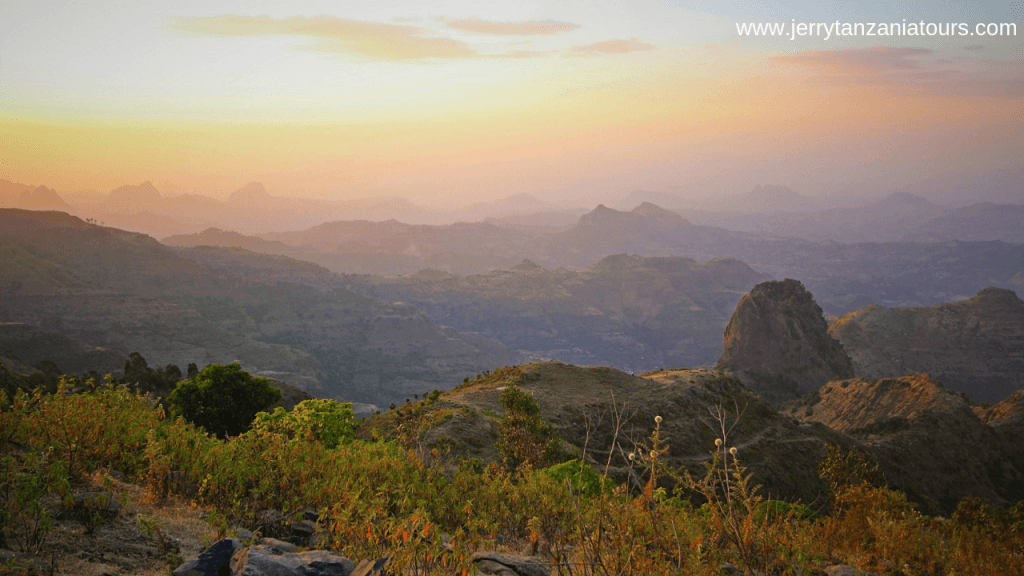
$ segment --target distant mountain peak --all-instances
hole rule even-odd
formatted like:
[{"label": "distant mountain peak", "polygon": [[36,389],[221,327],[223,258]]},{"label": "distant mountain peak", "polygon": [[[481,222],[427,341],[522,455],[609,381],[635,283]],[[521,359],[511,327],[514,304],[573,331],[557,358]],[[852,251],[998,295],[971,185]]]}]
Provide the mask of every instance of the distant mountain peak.
[{"label": "distant mountain peak", "polygon": [[271,198],[264,185],[259,182],[250,182],[241,188],[233,192],[229,198],[229,202],[234,202],[260,200]]},{"label": "distant mountain peak", "polygon": [[138,185],[124,185],[113,190],[108,194],[108,199],[112,200],[131,201],[156,200],[161,198],[161,194],[154,186],[151,181],[146,180]]},{"label": "distant mountain peak", "polygon": [[632,210],[632,213],[640,215],[649,218],[655,218],[664,221],[671,221],[683,225],[692,225],[690,222],[677,213],[663,208],[650,202],[644,202]]},{"label": "distant mountain peak", "polygon": [[522,271],[531,271],[542,270],[543,268],[539,265],[529,259],[524,259],[518,264],[512,267],[511,270]]}]

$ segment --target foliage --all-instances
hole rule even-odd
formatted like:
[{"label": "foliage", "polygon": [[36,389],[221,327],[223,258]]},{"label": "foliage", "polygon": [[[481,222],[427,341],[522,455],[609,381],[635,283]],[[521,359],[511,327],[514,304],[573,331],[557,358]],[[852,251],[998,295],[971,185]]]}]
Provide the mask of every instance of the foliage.
[{"label": "foliage", "polygon": [[[258,427],[250,433],[224,438],[212,436],[183,418],[165,419],[159,407],[119,387],[101,386],[81,393],[25,394],[0,402],[0,428],[8,439],[0,467],[0,517],[6,546],[41,547],[50,517],[44,502],[60,501],[74,477],[107,465],[149,480],[148,487],[158,498],[176,492],[214,509],[224,525],[260,527],[259,511],[269,508],[287,513],[311,508],[321,512],[320,529],[327,546],[355,559],[390,558],[392,574],[469,574],[474,550],[499,548],[525,549],[548,562],[552,575],[720,574],[723,562],[772,575],[820,573],[826,565],[840,563],[882,574],[938,574],[966,576],[1024,573],[1024,549],[1021,532],[1024,504],[1002,511],[973,500],[965,501],[949,521],[916,513],[904,494],[864,482],[843,484],[827,517],[810,517],[803,505],[757,499],[752,478],[728,445],[730,425],[709,457],[705,479],[692,482],[704,504],[696,508],[678,496],[668,497],[662,484],[676,472],[661,466],[668,443],[658,426],[632,463],[637,490],[597,488],[604,479],[578,460],[537,470],[469,462],[450,468],[434,465],[416,451],[396,441],[344,440],[332,449],[317,441],[287,441]],[[149,523],[149,533],[160,545],[160,526]],[[532,413],[530,401],[519,397],[518,408]]]},{"label": "foliage", "polygon": [[238,435],[249,429],[256,414],[279,401],[281,396],[280,391],[273,387],[267,379],[255,377],[242,370],[238,362],[226,365],[212,364],[203,369],[194,379],[180,382],[167,399],[170,405],[187,420],[220,437]]},{"label": "foliage", "polygon": [[278,406],[273,413],[261,412],[256,415],[252,425],[252,432],[282,435],[290,439],[307,439],[316,441],[328,448],[336,448],[340,442],[354,438],[355,417],[351,403],[341,403],[328,399],[317,399],[300,402],[289,412]]},{"label": "foliage", "polygon": [[39,553],[53,524],[50,515],[43,503],[43,497],[50,492],[62,497],[70,488],[65,463],[44,454],[40,455],[31,451],[21,456],[7,456],[0,460],[0,548],[11,547],[27,553]]},{"label": "foliage", "polygon": [[121,380],[122,383],[133,385],[138,392],[154,392],[161,395],[167,394],[174,389],[178,382],[182,380],[182,373],[179,367],[173,364],[169,364],[164,368],[150,368],[144,357],[137,352],[132,352],[124,364],[124,376]]},{"label": "foliage", "polygon": [[562,484],[571,483],[572,489],[574,493],[586,496],[596,496],[605,491],[610,492],[614,487],[614,482],[600,475],[590,466],[577,459],[574,459],[542,469],[543,473]]},{"label": "foliage", "polygon": [[531,394],[513,383],[506,387],[500,398],[500,402],[505,411],[500,423],[501,433],[497,446],[507,467],[516,468],[522,465],[536,466],[552,460],[557,452],[557,445],[552,428],[541,418],[539,406]]},{"label": "foliage", "polygon": [[885,486],[885,480],[878,464],[870,455],[856,448],[844,451],[837,445],[828,443],[826,457],[819,463],[818,470],[819,476],[826,482],[830,495],[834,497],[851,487],[867,484],[876,487]]}]

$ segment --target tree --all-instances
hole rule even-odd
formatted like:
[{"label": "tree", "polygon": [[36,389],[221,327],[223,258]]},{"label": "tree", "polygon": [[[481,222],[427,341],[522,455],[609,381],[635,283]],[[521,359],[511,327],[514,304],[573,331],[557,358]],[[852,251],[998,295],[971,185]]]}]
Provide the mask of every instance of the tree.
[{"label": "tree", "polygon": [[273,413],[261,412],[256,415],[252,425],[252,431],[284,435],[291,439],[306,439],[318,442],[328,448],[335,448],[344,440],[354,438],[355,415],[351,408],[352,403],[342,403],[329,399],[314,399],[300,402],[289,412],[278,406]]},{"label": "tree", "polygon": [[506,387],[500,398],[500,402],[506,413],[501,420],[501,439],[496,443],[508,468],[516,468],[524,464],[532,466],[550,462],[555,458],[558,446],[553,430],[541,417],[539,405],[530,393],[513,384]]},{"label": "tree", "polygon": [[206,367],[193,379],[180,382],[167,399],[172,408],[187,420],[220,437],[240,434],[249,429],[256,414],[279,402],[281,397],[280,391],[272,386],[267,378],[254,377],[241,369],[238,362],[226,365],[212,364]]}]

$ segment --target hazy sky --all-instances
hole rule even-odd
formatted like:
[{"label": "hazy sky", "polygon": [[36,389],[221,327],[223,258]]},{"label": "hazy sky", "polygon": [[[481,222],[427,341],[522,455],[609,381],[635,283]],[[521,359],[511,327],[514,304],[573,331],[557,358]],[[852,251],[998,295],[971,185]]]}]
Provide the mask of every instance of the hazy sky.
[{"label": "hazy sky", "polygon": [[[968,189],[991,173],[1021,175],[1024,136],[1024,2],[857,2],[733,2],[728,9],[711,2],[629,0],[533,2],[236,2],[40,1],[6,0],[0,7],[0,178],[55,187],[60,191],[102,190],[150,179],[165,194],[196,192],[222,197],[251,180],[263,181],[273,194],[349,198],[380,194],[401,195],[417,201],[458,205],[526,191],[541,198],[606,201],[642,187],[708,195],[744,191],[760,183],[786,184],[806,194],[936,187]],[[736,25],[747,22],[903,22],[954,23],[1017,23],[1017,36],[788,37],[739,37]]]}]

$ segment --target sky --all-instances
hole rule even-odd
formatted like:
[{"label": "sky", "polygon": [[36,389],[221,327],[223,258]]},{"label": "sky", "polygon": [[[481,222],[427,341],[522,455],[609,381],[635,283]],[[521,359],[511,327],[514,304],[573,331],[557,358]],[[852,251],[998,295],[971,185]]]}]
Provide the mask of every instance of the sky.
[{"label": "sky", "polygon": [[[1012,181],[1024,175],[1024,2],[731,2],[629,0],[534,2],[217,1],[158,3],[126,1],[65,2],[9,0],[0,4],[0,178],[67,191],[106,190],[150,179],[163,194],[199,193],[221,198],[250,181],[262,181],[274,195],[348,199],[379,195],[402,196],[424,204],[457,206],[524,192],[549,201],[587,205],[615,200],[637,189],[668,190],[694,197],[740,193],[760,184],[782,184],[809,195],[882,194],[898,189],[946,197],[969,196],[993,178]],[[794,23],[964,24],[965,35],[828,35],[791,35]],[[782,23],[786,36],[741,36],[736,27],[746,23]],[[1015,24],[1016,35],[978,36],[978,23]]]}]

